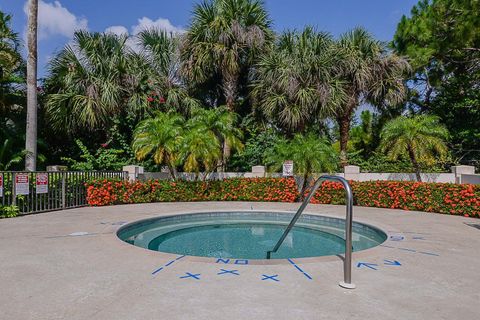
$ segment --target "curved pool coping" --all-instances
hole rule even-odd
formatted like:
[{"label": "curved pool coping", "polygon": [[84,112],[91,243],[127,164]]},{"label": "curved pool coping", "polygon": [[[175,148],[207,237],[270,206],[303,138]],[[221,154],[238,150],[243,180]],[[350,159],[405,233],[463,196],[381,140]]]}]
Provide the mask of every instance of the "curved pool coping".
[{"label": "curved pool coping", "polygon": [[[119,233],[132,226],[141,223],[147,223],[151,221],[179,216],[193,216],[205,214],[252,213],[252,210],[231,210],[233,211],[219,210],[215,211],[209,210],[201,210],[193,212],[181,212],[163,215],[163,214],[152,217],[137,220],[126,223],[116,230],[115,235],[117,240],[126,245],[159,255],[159,257],[176,258],[181,254],[176,254],[152,250],[134,245],[126,242],[119,237]],[[352,257],[355,258],[367,256],[380,248],[390,237],[392,233],[397,233],[397,230],[389,226],[379,224],[354,218],[352,222],[362,224],[373,229],[381,232],[386,235],[386,239],[380,244],[370,248],[352,252]],[[296,263],[308,263],[323,262],[343,260],[343,255],[332,255],[311,257],[299,258],[294,258]],[[240,259],[230,258],[230,260],[247,260],[249,265],[268,265],[291,264],[290,259]],[[184,255],[181,260],[189,261],[216,264],[220,258]],[[312,212],[306,212],[301,215],[307,215],[320,217],[337,220],[345,220],[345,219]],[[295,213],[294,211],[262,210],[254,210],[255,213],[272,213],[287,214],[291,215]]]}]

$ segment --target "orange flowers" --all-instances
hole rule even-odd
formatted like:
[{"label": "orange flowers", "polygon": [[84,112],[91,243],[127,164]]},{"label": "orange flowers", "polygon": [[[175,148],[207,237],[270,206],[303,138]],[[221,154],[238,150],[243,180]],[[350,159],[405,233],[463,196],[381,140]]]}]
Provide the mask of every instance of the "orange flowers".
[{"label": "orange flowers", "polygon": [[[191,201],[256,201],[293,202],[299,197],[298,188],[293,178],[236,178],[219,181],[176,181],[176,182],[156,180],[130,182],[121,180],[97,180],[86,184],[87,200],[90,205],[97,206],[130,203]],[[377,181],[359,182],[351,181],[355,204],[361,206],[411,210],[460,215],[472,217],[480,217],[480,187],[472,185],[467,185],[389,181]],[[324,204],[342,204],[346,201],[342,185],[337,182],[325,181],[312,198],[311,203]]]}]

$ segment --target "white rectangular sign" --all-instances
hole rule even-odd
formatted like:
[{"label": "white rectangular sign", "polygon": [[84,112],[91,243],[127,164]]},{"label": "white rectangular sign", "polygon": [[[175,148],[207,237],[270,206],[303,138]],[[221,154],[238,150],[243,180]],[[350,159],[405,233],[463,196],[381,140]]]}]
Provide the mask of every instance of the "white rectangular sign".
[{"label": "white rectangular sign", "polygon": [[17,173],[15,176],[15,191],[16,195],[28,195],[29,193],[29,177],[27,173]]},{"label": "white rectangular sign", "polygon": [[48,193],[48,174],[46,173],[37,173],[36,178],[36,193],[39,194]]},{"label": "white rectangular sign", "polygon": [[3,184],[4,186],[3,178],[3,174],[0,174],[0,197],[3,197]]},{"label": "white rectangular sign", "polygon": [[289,176],[293,176],[293,161],[291,160],[285,160],[283,164],[283,175],[284,177]]}]

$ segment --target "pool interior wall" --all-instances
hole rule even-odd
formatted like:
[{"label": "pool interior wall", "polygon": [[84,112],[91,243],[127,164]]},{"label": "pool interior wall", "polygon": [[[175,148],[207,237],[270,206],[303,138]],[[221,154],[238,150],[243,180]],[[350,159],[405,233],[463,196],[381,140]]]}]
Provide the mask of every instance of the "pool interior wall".
[{"label": "pool interior wall", "polygon": [[[221,258],[252,259],[266,259],[266,251],[272,249],[295,213],[288,212],[240,211],[218,212],[194,213],[152,218],[131,223],[119,229],[117,233],[118,237],[127,243],[150,250],[182,255]],[[278,251],[271,257],[275,259],[316,257],[343,254],[344,250],[345,220],[331,217],[303,214],[298,221]],[[378,228],[358,222],[353,222],[353,251],[359,251],[374,247],[382,243],[387,239],[387,235]]]}]

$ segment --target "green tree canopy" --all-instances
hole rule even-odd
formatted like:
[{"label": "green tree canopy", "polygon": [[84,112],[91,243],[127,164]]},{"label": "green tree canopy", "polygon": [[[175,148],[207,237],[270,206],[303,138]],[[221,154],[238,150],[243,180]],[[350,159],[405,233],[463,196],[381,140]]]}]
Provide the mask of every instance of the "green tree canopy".
[{"label": "green tree canopy", "polygon": [[410,69],[408,62],[399,56],[389,51],[385,44],[377,40],[363,28],[356,28],[343,34],[337,42],[337,47],[343,63],[338,66],[336,72],[338,79],[342,82],[345,93],[348,98],[336,111],[335,118],[339,126],[340,140],[340,154],[342,165],[347,164],[347,148],[350,126],[355,110],[362,104],[368,103],[381,110],[402,103],[406,96],[406,88],[404,82],[405,75]]},{"label": "green tree canopy", "polygon": [[398,53],[408,57],[414,69],[414,74],[409,83],[410,88],[409,101],[412,107],[417,110],[439,116],[451,133],[454,151],[458,158],[474,160],[479,158],[480,152],[480,0],[422,0],[412,8],[410,16],[403,16],[397,28],[392,45]]},{"label": "green tree canopy", "polygon": [[380,151],[387,153],[391,160],[396,160],[402,156],[408,156],[410,159],[415,170],[417,180],[421,182],[421,177],[420,172],[422,163],[431,164],[437,160],[437,157],[443,157],[447,155],[448,149],[446,142],[448,135],[447,129],[439,123],[438,117],[425,115],[416,115],[418,116],[408,117],[401,116],[388,122],[384,127],[381,133],[381,140]]},{"label": "green tree canopy", "polygon": [[19,51],[20,47],[18,36],[11,28],[11,17],[0,10],[0,170],[15,169],[21,168],[20,164],[23,160],[25,154],[23,150],[24,143],[25,117],[25,64]]},{"label": "green tree canopy", "polygon": [[273,33],[270,28],[271,23],[262,1],[256,0],[206,0],[194,7],[192,22],[185,36],[182,48],[182,71],[187,78],[198,83],[210,82],[214,79],[220,79],[221,97],[212,97],[218,101],[212,103],[217,105],[226,104],[229,110],[238,111],[236,106],[239,92],[239,87],[241,80],[246,78],[253,61],[260,52],[264,51],[273,39]]},{"label": "green tree canopy", "polygon": [[255,101],[255,106],[269,118],[272,124],[284,129],[287,133],[304,132],[311,125],[323,120],[328,116],[333,114],[336,107],[340,106],[345,99],[341,81],[334,77],[334,70],[341,62],[338,52],[334,50],[332,37],[328,33],[316,32],[312,27],[306,27],[302,32],[288,31],[282,34],[276,42],[274,49],[267,52],[261,56],[255,67],[254,80],[252,87],[252,95]]}]

